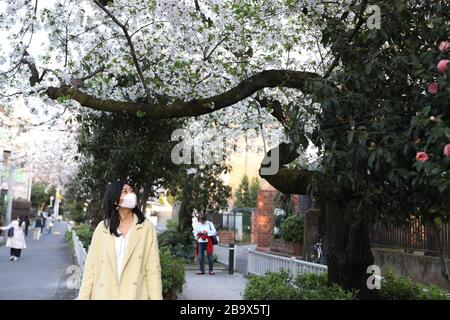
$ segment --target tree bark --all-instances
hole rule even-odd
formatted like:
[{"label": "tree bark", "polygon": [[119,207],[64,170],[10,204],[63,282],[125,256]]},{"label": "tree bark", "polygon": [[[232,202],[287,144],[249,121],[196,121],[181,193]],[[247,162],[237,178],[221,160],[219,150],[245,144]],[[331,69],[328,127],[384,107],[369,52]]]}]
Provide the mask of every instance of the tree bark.
[{"label": "tree bark", "polygon": [[85,93],[78,89],[69,86],[55,87],[50,87],[46,90],[46,94],[52,99],[57,99],[61,97],[70,97],[80,103],[82,106],[101,111],[120,112],[120,111],[134,113],[143,112],[148,117],[154,119],[165,119],[197,116],[211,113],[232,105],[249,97],[256,92],[264,88],[284,87],[295,88],[307,92],[307,80],[323,80],[318,74],[307,72],[287,70],[265,70],[254,75],[242,81],[232,88],[222,93],[207,98],[184,101],[174,98],[172,103],[150,103],[121,101],[104,99]]},{"label": "tree bark", "polygon": [[378,299],[378,291],[375,289],[370,290],[367,286],[367,280],[370,275],[366,273],[368,266],[375,264],[371,249],[367,223],[361,219],[354,206],[351,200],[344,197],[338,200],[329,200],[325,194],[319,198],[319,205],[322,212],[324,233],[324,245],[328,269],[328,284],[331,285],[334,283],[347,290],[355,289],[358,290],[358,296],[362,299]]},{"label": "tree bark", "polygon": [[444,246],[442,242],[441,235],[441,233],[442,229],[435,224],[434,220],[431,224],[436,236],[436,240],[438,249],[438,252],[441,264],[442,270],[442,274],[450,287],[450,276],[446,259],[444,252]]},{"label": "tree bark", "polygon": [[183,191],[182,201],[181,201],[179,213],[179,223],[178,227],[180,232],[191,232],[193,231],[192,226],[192,215],[193,209],[189,204],[189,196]]},{"label": "tree bark", "polygon": [[[300,156],[295,149],[290,147],[290,145],[282,142],[280,145],[268,151],[262,162],[259,172],[259,175],[271,184],[275,188],[281,192],[287,194],[300,194],[304,195],[308,194],[308,187],[311,183],[314,172],[305,169],[291,168],[285,167],[285,165],[290,163]],[[279,164],[277,174],[263,174],[262,169],[270,166],[268,159],[273,159],[274,154],[278,154],[279,158]],[[308,140],[303,135],[300,140],[305,149],[308,145]]]}]

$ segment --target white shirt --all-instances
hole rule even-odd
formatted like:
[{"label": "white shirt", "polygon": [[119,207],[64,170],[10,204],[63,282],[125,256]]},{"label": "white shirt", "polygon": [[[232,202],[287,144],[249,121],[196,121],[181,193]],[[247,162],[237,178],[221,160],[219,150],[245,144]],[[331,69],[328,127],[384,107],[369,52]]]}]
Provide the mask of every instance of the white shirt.
[{"label": "white shirt", "polygon": [[198,241],[199,242],[205,243],[209,241],[204,239],[199,239],[197,236],[198,233],[203,233],[201,232],[206,231],[208,232],[208,236],[211,236],[216,235],[216,230],[214,226],[214,224],[209,221],[206,221],[204,225],[200,222],[199,222],[194,226],[193,231],[194,235]]},{"label": "white shirt", "polygon": [[[127,246],[127,244],[130,232],[131,232],[131,227],[124,238],[122,235],[118,237],[115,237],[116,258],[117,272],[117,279],[119,284],[120,280],[123,266],[123,262],[125,258],[125,254]],[[120,234],[119,228],[117,231]]]}]

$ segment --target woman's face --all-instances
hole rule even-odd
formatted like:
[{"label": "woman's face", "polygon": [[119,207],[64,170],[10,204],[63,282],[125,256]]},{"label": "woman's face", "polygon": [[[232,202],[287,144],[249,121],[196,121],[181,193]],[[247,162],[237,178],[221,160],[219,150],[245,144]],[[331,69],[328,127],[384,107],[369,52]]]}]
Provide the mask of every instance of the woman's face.
[{"label": "woman's face", "polygon": [[119,201],[119,205],[121,205],[123,201],[123,199],[126,195],[130,193],[134,193],[134,191],[128,184],[124,184],[121,195]]}]

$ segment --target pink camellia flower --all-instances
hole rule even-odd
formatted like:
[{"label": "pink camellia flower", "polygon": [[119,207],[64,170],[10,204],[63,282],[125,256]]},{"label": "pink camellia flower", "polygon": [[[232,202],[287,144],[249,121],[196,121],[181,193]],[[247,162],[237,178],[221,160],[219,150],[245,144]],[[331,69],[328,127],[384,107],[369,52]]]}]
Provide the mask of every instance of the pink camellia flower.
[{"label": "pink camellia flower", "polygon": [[422,162],[424,162],[428,160],[428,158],[429,158],[427,153],[425,152],[418,152],[416,156],[416,160]]},{"label": "pink camellia flower", "polygon": [[450,48],[450,42],[448,41],[442,41],[439,46],[439,50],[443,53],[449,50]]},{"label": "pink camellia flower", "polygon": [[444,148],[444,155],[448,157],[450,156],[450,144],[446,144]]},{"label": "pink camellia flower", "polygon": [[438,64],[437,67],[439,72],[444,73],[445,73],[448,67],[448,65],[450,62],[450,60],[446,59],[442,59]]},{"label": "pink camellia flower", "polygon": [[428,92],[431,94],[436,95],[438,93],[439,89],[439,84],[436,82],[431,82],[428,86]]}]

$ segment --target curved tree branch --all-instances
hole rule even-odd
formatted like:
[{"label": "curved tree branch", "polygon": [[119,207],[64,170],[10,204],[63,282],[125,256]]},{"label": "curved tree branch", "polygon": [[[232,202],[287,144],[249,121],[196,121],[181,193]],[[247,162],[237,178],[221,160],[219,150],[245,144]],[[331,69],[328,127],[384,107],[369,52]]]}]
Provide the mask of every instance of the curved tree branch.
[{"label": "curved tree branch", "polygon": [[65,96],[69,96],[81,104],[82,106],[98,110],[113,112],[124,111],[134,113],[141,112],[145,112],[147,117],[155,119],[179,118],[183,117],[205,115],[232,105],[250,96],[256,92],[264,88],[283,87],[295,88],[307,92],[307,82],[311,80],[323,80],[318,74],[307,72],[284,70],[265,70],[250,77],[242,81],[234,87],[220,94],[202,99],[196,99],[188,101],[176,100],[171,103],[157,103],[131,102],[103,99],[84,93],[78,89],[67,86],[59,87],[49,87],[46,92],[50,98],[55,99]]},{"label": "curved tree branch", "polygon": [[[291,168],[284,167],[285,165],[295,160],[299,155],[295,148],[291,148],[291,145],[286,143],[282,143],[269,151],[263,160],[259,172],[260,176],[270,183],[273,187],[286,194],[308,194],[308,187],[311,183],[314,172],[305,169]],[[272,164],[268,159],[273,159],[272,155],[277,153],[279,154],[279,170],[274,174],[263,174],[262,169]],[[302,140],[307,140],[305,136]]]},{"label": "curved tree branch", "polygon": [[272,109],[271,114],[274,117],[286,128],[286,118],[283,112],[282,104],[277,100],[256,97],[255,100],[260,106],[266,109]]},{"label": "curved tree branch", "polygon": [[281,192],[287,194],[297,194],[304,195],[308,194],[308,187],[311,183],[314,172],[307,170],[303,169],[287,168],[281,168],[277,174],[268,176],[260,176],[270,183],[274,187]]},{"label": "curved tree branch", "polygon": [[23,57],[20,62],[23,64],[24,64],[28,65],[31,75],[29,79],[31,87],[38,83],[40,82],[40,78],[39,73],[35,64],[33,61],[33,60],[28,53],[26,49],[25,48]]}]

